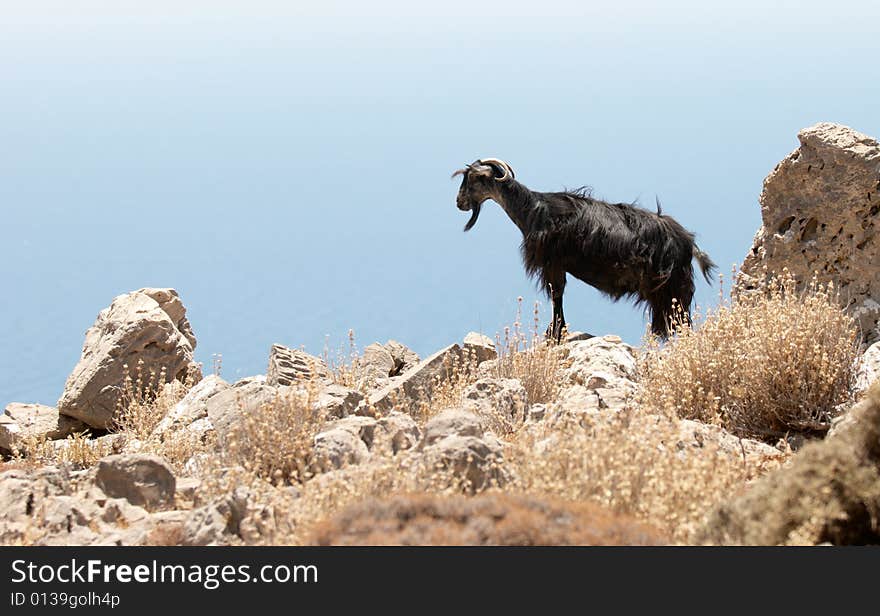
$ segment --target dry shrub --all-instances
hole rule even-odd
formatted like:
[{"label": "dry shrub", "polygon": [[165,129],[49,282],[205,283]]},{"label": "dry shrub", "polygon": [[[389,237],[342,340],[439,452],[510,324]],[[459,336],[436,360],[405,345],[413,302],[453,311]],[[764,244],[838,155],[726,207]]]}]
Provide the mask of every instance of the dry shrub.
[{"label": "dry shrub", "polygon": [[119,452],[114,443],[108,439],[92,439],[89,432],[80,432],[69,435],[66,439],[56,441],[48,440],[45,436],[39,437],[32,436],[25,438],[16,454],[15,460],[23,467],[32,470],[44,465],[69,465],[75,469],[82,469],[91,467],[104,457]]},{"label": "dry shrub", "polygon": [[827,542],[838,545],[880,543],[880,448],[880,379],[869,390],[865,400],[849,411],[855,421],[845,429],[823,441],[806,445],[792,460],[790,466],[779,470],[759,480],[743,495],[718,507],[697,537],[702,543],[761,545],[795,544],[810,545]]},{"label": "dry shrub", "polygon": [[768,459],[740,456],[706,442],[702,448],[680,447],[679,422],[670,418],[643,415],[634,409],[592,417],[583,417],[579,423],[565,422],[544,429],[521,432],[504,456],[516,479],[513,490],[528,494],[557,496],[571,501],[592,501],[621,514],[626,514],[648,521],[678,541],[686,542],[715,504],[732,492],[742,488],[749,479],[780,463],[783,457]]},{"label": "dry shrub", "polygon": [[624,515],[614,514],[592,503],[571,503],[557,499],[538,498],[492,493],[485,493],[474,497],[423,495],[402,495],[389,498],[372,498],[353,505],[331,518],[316,525],[307,542],[318,545],[654,545],[669,543],[667,539],[657,531]]},{"label": "dry shrub", "polygon": [[640,364],[642,385],[641,402],[643,407],[660,411],[674,411],[678,416],[708,423],[718,423],[736,434],[773,440],[790,432],[825,432],[839,405],[849,401],[858,356],[857,331],[854,322],[842,309],[832,285],[821,285],[815,279],[799,292],[793,277],[784,271],[780,276],[771,277],[759,290],[737,295],[708,314],[696,330],[679,321],[676,335],[663,347],[653,338],[648,338]]},{"label": "dry shrub", "polygon": [[494,377],[519,379],[526,390],[529,404],[545,403],[553,400],[560,394],[561,372],[559,347],[544,339],[544,335],[539,330],[540,326],[538,304],[534,306],[532,328],[530,334],[523,331],[521,323],[521,309],[522,297],[518,301],[517,316],[512,328],[505,328],[503,338],[496,337],[496,348],[499,356],[495,362]]},{"label": "dry shrub", "polygon": [[255,410],[248,413],[241,412],[223,445],[223,463],[227,465],[238,465],[258,478],[280,485],[304,482],[311,477],[315,436],[322,428],[326,419],[324,413],[315,404],[319,390],[319,383],[312,379],[304,388],[292,390],[285,394],[279,394],[270,402],[261,405]]},{"label": "dry shrub", "polygon": [[173,380],[167,383],[165,367],[158,372],[151,370],[148,375],[144,373],[143,361],[139,360],[135,373],[135,378],[131,378],[126,365],[125,370],[127,375],[123,384],[122,392],[117,402],[113,430],[124,433],[131,438],[146,440],[151,435],[158,424],[195,384],[194,374],[189,373],[184,382]]}]

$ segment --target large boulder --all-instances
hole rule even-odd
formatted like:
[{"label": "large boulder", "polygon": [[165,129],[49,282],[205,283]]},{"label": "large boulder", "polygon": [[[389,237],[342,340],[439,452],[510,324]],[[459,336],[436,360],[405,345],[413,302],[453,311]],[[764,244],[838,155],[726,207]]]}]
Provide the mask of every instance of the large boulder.
[{"label": "large boulder", "polygon": [[821,123],[801,131],[798,136],[801,145],[776,166],[765,180],[760,200],[763,223],[743,264],[735,290],[746,291],[757,287],[765,276],[787,269],[803,287],[817,272],[819,282],[833,282],[868,343],[880,340],[880,269],[876,265],[880,260],[880,145],[876,140],[839,124]]},{"label": "large boulder", "polygon": [[102,429],[111,428],[118,403],[123,393],[126,376],[137,379],[139,369],[145,382],[153,374],[157,378],[163,373],[166,381],[183,380],[191,373],[196,339],[186,318],[186,311],[175,290],[146,288],[116,297],[111,305],[99,313],[96,323],[87,331],[80,360],[67,380],[58,408],[60,414],[78,419],[91,426]]},{"label": "large boulder", "polygon": [[72,433],[85,431],[88,427],[83,423],[73,418],[60,415],[55,408],[37,404],[12,403],[6,406],[4,413],[0,417],[0,452],[9,454],[19,452],[28,440],[56,440],[65,438]]}]

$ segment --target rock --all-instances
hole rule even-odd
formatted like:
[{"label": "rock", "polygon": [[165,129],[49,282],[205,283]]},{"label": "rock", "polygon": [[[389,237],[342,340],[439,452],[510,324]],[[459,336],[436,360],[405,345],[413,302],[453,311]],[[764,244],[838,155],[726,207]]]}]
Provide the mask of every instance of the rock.
[{"label": "rock", "polygon": [[106,457],[99,461],[95,478],[95,484],[111,498],[124,498],[134,505],[144,506],[149,509],[169,508],[174,502],[176,480],[170,467],[161,457],[145,454],[123,454]]},{"label": "rock", "polygon": [[457,344],[453,344],[435,353],[407,371],[400,375],[399,379],[371,395],[369,400],[370,406],[381,412],[391,411],[396,402],[405,404],[407,400],[414,401],[418,399],[420,395],[425,395],[429,399],[436,380],[448,380],[457,363],[461,361],[461,347]]},{"label": "rock", "polygon": [[[346,430],[360,439],[371,453],[377,452],[383,455],[391,456],[414,447],[420,442],[420,431],[415,421],[407,414],[393,411],[387,415],[379,418],[359,416],[351,416],[332,422],[328,425],[327,430]],[[349,461],[363,461],[365,458],[359,446],[354,446],[357,455],[349,456]]]},{"label": "rock", "polygon": [[207,504],[191,511],[183,526],[181,544],[187,546],[227,545],[236,541],[240,531],[240,526],[247,513],[248,507],[248,492],[243,488],[238,488],[232,492],[219,497]]},{"label": "rock", "polygon": [[371,450],[373,446],[377,424],[377,420],[371,417],[359,416],[350,416],[339,420],[334,421],[328,426],[328,430],[333,429],[340,429],[349,431],[363,441],[367,448]]},{"label": "rock", "polygon": [[329,417],[345,417],[355,412],[360,404],[366,398],[359,391],[336,384],[330,384],[322,389],[318,395],[317,406],[325,411]]},{"label": "rock", "polygon": [[449,409],[440,413],[427,422],[421,447],[429,446],[448,436],[473,436],[478,437],[482,436],[485,430],[481,418],[475,414],[462,409]]},{"label": "rock", "polygon": [[576,341],[567,345],[569,365],[565,371],[565,376],[570,383],[581,385],[594,390],[612,385],[634,390],[637,376],[636,353],[632,346],[622,342],[618,336],[607,335],[600,337],[594,337],[584,341]]},{"label": "rock", "polygon": [[372,449],[378,450],[385,453],[389,452],[393,455],[412,448],[418,444],[420,439],[420,431],[418,426],[410,415],[398,412],[392,412],[376,420],[378,428],[375,432]]},{"label": "rock", "polygon": [[738,459],[744,456],[763,458],[782,458],[783,452],[778,449],[760,441],[744,438],[740,438],[728,432],[719,426],[711,425],[691,420],[680,420],[679,425],[679,439],[676,445],[679,450],[685,450],[689,448],[703,448],[709,446],[717,447],[721,451]]},{"label": "rock", "polygon": [[55,440],[62,439],[73,433],[85,431],[88,427],[83,423],[73,418],[60,415],[55,408],[37,404],[12,403],[6,406],[4,413],[0,418],[0,451],[10,454],[18,452],[27,439],[44,440]]},{"label": "rock", "polygon": [[497,358],[497,353],[493,340],[487,336],[476,332],[470,332],[465,337],[463,343],[463,348],[468,357],[473,357],[478,364],[488,360],[492,360]]},{"label": "rock", "polygon": [[221,441],[229,436],[230,432],[237,423],[240,417],[256,412],[264,405],[280,403],[283,396],[289,394],[289,390],[285,388],[278,388],[257,382],[227,388],[205,400],[207,416],[217,435]]},{"label": "rock", "polygon": [[183,429],[189,429],[202,436],[211,428],[211,422],[199,421],[208,418],[207,402],[210,398],[229,389],[230,385],[217,375],[209,375],[195,386],[162,418],[153,431],[153,435],[160,440],[164,440],[168,434]]},{"label": "rock", "polygon": [[365,348],[361,356],[357,358],[356,363],[355,371],[358,377],[366,384],[374,384],[395,375],[396,364],[391,352],[384,346],[377,343],[373,343]]},{"label": "rock", "polygon": [[558,405],[562,410],[591,413],[598,410],[610,409],[615,411],[623,409],[637,390],[637,378],[636,355],[634,348],[620,340],[619,336],[608,335],[600,337],[593,337],[583,341],[575,341],[566,345],[568,366],[564,371],[564,379],[568,385],[562,389],[558,399]]},{"label": "rock", "polygon": [[177,478],[175,484],[175,495],[176,499],[193,502],[195,498],[195,496],[202,483],[200,479],[192,477]]},{"label": "rock", "polygon": [[196,341],[185,315],[186,311],[174,289],[142,289],[116,298],[111,305],[99,313],[96,323],[87,331],[81,358],[68,379],[58,405],[59,414],[76,418],[93,427],[104,429],[111,427],[116,409],[122,393],[126,376],[136,379],[139,362],[143,379],[147,380],[153,372],[157,378],[164,368],[166,381],[186,379],[192,362]]},{"label": "rock", "polygon": [[[334,427],[316,435],[314,441],[314,454],[313,472],[326,472],[330,470],[341,468],[346,465],[362,463],[368,459],[370,455],[368,447],[356,432],[350,429]],[[368,419],[356,417],[346,419]]]},{"label": "rock", "polygon": [[308,380],[313,378],[324,379],[328,378],[329,374],[326,364],[322,359],[300,350],[293,349],[277,344],[273,344],[270,350],[268,370],[266,376],[266,384],[273,386],[287,386],[292,385],[299,380]]},{"label": "rock", "polygon": [[857,372],[855,388],[857,392],[862,392],[868,389],[873,382],[880,378],[880,342],[876,342],[867,349],[859,361]]},{"label": "rock", "polygon": [[867,342],[872,343],[880,339],[880,271],[875,264],[880,261],[880,146],[876,140],[839,124],[821,123],[799,131],[800,146],[784,159],[765,179],[761,198],[762,225],[744,262],[733,292],[746,292],[757,287],[762,279],[785,268],[794,276],[801,288],[817,273],[819,282],[833,282]]},{"label": "rock", "polygon": [[164,545],[174,536],[173,529],[181,525],[187,512],[175,511],[151,513],[123,498],[111,498],[88,479],[96,473],[88,472],[69,473],[62,468],[47,467],[36,471],[17,470],[0,474],[0,496],[6,504],[0,512],[0,544],[17,543],[40,545],[138,545],[165,537]]},{"label": "rock", "polygon": [[705,526],[695,537],[697,542],[727,545],[772,545],[787,544],[814,545],[827,542],[837,545],[872,545],[880,542],[876,513],[880,499],[880,382],[876,382],[866,393],[864,399],[854,406],[848,414],[852,420],[848,425],[822,440],[806,444],[787,464],[753,482],[743,491],[732,494],[729,500],[718,504],[708,517]]},{"label": "rock", "polygon": [[421,461],[425,468],[449,473],[462,482],[462,488],[471,493],[493,486],[503,486],[508,478],[500,465],[503,460],[503,449],[499,440],[489,433],[480,437],[453,434],[435,441],[421,451]]},{"label": "rock", "polygon": [[463,393],[463,407],[468,410],[484,418],[487,423],[496,429],[503,427],[504,432],[511,431],[524,422],[528,408],[527,393],[521,382],[517,379],[489,378],[482,378],[467,387]]},{"label": "rock", "polygon": [[403,344],[394,340],[388,340],[384,346],[389,352],[394,362],[394,366],[390,376],[397,376],[418,365],[421,361],[419,355]]}]

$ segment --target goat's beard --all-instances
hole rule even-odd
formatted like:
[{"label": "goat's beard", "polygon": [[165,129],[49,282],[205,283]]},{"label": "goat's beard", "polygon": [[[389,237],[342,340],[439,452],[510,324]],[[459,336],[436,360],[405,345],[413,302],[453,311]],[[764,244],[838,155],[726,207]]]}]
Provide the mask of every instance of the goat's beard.
[{"label": "goat's beard", "polygon": [[469,231],[475,224],[480,213],[481,205],[480,203],[476,203],[471,209],[472,214],[470,219],[464,227],[465,232]]}]

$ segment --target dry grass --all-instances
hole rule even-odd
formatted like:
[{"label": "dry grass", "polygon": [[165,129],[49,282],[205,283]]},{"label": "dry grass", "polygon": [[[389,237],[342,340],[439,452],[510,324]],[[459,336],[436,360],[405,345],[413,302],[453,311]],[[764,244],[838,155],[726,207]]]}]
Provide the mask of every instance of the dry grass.
[{"label": "dry grass", "polygon": [[288,485],[307,481],[313,474],[313,462],[314,438],[324,425],[326,417],[315,405],[320,386],[317,380],[311,379],[304,389],[291,391],[286,395],[277,395],[273,401],[261,405],[255,410],[241,415],[232,428],[229,437],[223,442],[221,457],[224,465],[241,467],[258,478],[279,485]]},{"label": "dry grass", "polygon": [[316,526],[307,542],[318,545],[655,545],[668,543],[667,539],[655,530],[626,516],[611,513],[592,503],[571,503],[556,499],[540,499],[496,493],[491,493],[469,498],[461,496],[401,495],[388,498],[371,498],[350,507]]},{"label": "dry grass", "polygon": [[501,378],[518,378],[525,387],[530,404],[545,403],[554,400],[559,394],[561,379],[559,349],[554,343],[545,340],[540,328],[538,304],[534,305],[532,328],[527,334],[521,327],[521,311],[522,297],[518,301],[517,316],[512,328],[505,328],[503,338],[496,336],[496,347],[498,355],[493,376]]},{"label": "dry grass", "polygon": [[745,486],[747,481],[782,462],[782,453],[775,459],[742,458],[738,452],[726,452],[708,443],[702,448],[679,448],[678,422],[673,419],[646,415],[637,410],[626,410],[618,413],[580,419],[580,423],[573,422],[521,432],[505,455],[515,479],[514,490],[527,494],[556,496],[571,501],[588,501],[597,503],[617,513],[626,514],[649,522],[678,541],[686,542],[695,530],[701,526],[710,510],[725,497]]},{"label": "dry grass", "polygon": [[819,284],[814,280],[802,291],[797,291],[794,279],[785,272],[771,279],[757,292],[739,295],[707,314],[698,329],[679,322],[676,336],[663,348],[656,339],[647,339],[640,363],[642,386],[641,403],[644,408],[676,412],[678,416],[721,425],[736,434],[773,440],[792,432],[825,432],[840,405],[849,402],[858,355],[857,330],[853,321],[842,309],[833,287]]},{"label": "dry grass", "polygon": [[126,365],[125,370],[127,375],[123,384],[123,391],[118,401],[114,419],[113,431],[125,433],[130,437],[140,440],[148,439],[158,424],[195,384],[194,376],[189,374],[184,382],[173,380],[167,383],[165,367],[158,372],[151,370],[148,375],[144,373],[143,363],[141,359],[136,367],[134,380],[130,375]]}]

